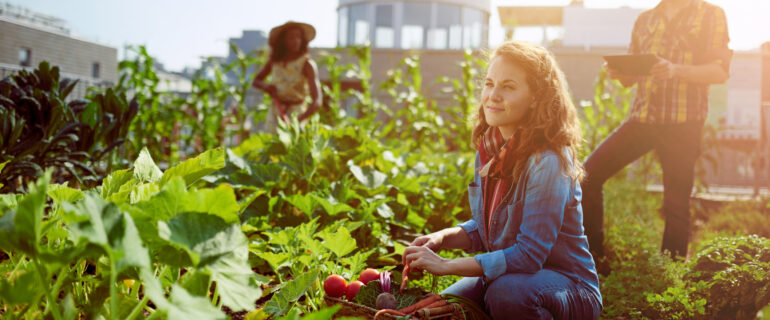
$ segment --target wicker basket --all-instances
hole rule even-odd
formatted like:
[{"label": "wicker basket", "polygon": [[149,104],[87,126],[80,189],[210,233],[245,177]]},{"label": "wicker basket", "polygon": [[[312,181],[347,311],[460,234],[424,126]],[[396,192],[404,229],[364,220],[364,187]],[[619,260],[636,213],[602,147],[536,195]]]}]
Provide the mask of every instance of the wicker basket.
[{"label": "wicker basket", "polygon": [[[411,317],[415,319],[424,320],[442,319],[445,320],[461,320],[466,319],[464,308],[459,303],[451,303],[445,306],[429,309],[420,309]],[[326,303],[330,306],[338,304],[342,306],[340,310],[335,314],[335,318],[340,317],[359,317],[367,319],[372,319],[378,310],[370,307],[345,300],[328,296],[324,296]],[[397,317],[389,314],[385,314],[377,319],[397,319]]]}]

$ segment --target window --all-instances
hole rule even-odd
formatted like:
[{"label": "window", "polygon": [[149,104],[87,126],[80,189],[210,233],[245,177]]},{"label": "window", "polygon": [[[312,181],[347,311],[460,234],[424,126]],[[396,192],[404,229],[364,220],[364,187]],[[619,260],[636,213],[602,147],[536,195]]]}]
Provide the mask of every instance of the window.
[{"label": "window", "polygon": [[461,11],[459,6],[438,4],[437,11],[437,15],[436,28],[430,30],[428,34],[428,48],[433,49],[461,49],[462,39]]},{"label": "window", "polygon": [[463,47],[468,48],[476,48],[481,47],[483,38],[484,16],[485,14],[480,10],[469,8],[463,8],[462,16],[463,20]]},{"label": "window", "polygon": [[368,18],[368,4],[359,4],[350,6],[350,13],[348,29],[348,45],[356,45],[363,44],[370,39],[369,38],[370,24]]},{"label": "window", "polygon": [[32,66],[31,65],[31,49],[27,48],[21,48],[19,51],[19,56],[18,54],[19,61],[19,65],[26,67]]},{"label": "window", "polygon": [[338,14],[339,19],[338,22],[338,46],[344,47],[347,46],[348,41],[347,37],[348,27],[348,7],[340,7]]},{"label": "window", "polygon": [[92,64],[92,77],[96,79],[100,78],[100,64],[97,62],[96,62]]},{"label": "window", "polygon": [[408,2],[403,4],[403,23],[401,33],[401,49],[416,49],[423,48],[425,45],[426,34],[429,27],[431,12],[430,8],[431,4],[429,3],[410,3]]},{"label": "window", "polygon": [[395,40],[394,38],[395,34],[393,26],[393,4],[386,4],[384,5],[377,5],[375,8],[375,47],[380,48],[393,48],[395,44]]}]

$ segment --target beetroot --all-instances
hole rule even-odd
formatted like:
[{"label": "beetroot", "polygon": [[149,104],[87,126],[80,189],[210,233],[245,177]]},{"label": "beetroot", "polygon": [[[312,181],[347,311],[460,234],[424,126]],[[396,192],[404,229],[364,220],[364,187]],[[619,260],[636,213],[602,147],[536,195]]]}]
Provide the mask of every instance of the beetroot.
[{"label": "beetroot", "polygon": [[376,303],[376,308],[379,309],[396,309],[397,305],[397,302],[395,296],[390,293],[386,292],[383,292],[377,296]]}]

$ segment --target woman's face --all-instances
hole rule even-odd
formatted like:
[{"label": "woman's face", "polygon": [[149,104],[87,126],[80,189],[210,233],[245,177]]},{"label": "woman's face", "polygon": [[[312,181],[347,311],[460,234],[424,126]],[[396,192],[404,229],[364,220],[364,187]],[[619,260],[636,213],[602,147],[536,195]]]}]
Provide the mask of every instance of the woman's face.
[{"label": "woman's face", "polygon": [[302,45],[303,39],[302,31],[297,28],[289,28],[284,35],[284,39],[286,47],[289,52],[296,52],[300,51]]},{"label": "woman's face", "polygon": [[488,68],[482,93],[482,107],[486,121],[490,126],[499,128],[502,134],[506,139],[512,136],[529,109],[534,106],[534,97],[528,85],[525,71],[511,59],[503,56],[497,56],[491,62]]}]

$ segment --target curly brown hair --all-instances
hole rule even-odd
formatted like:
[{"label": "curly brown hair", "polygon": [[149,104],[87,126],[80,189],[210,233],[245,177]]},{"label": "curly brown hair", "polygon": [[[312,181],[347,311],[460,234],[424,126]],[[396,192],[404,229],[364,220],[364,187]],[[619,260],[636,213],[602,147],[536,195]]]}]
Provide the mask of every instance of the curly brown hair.
[{"label": "curly brown hair", "polygon": [[[507,41],[489,53],[489,61],[501,56],[509,58],[525,71],[528,85],[535,100],[535,106],[526,113],[517,132],[514,150],[506,155],[514,158],[505,161],[514,161],[512,176],[516,180],[526,168],[527,160],[533,155],[549,149],[558,155],[563,173],[574,181],[580,181],[584,174],[582,165],[576,157],[582,142],[582,133],[576,109],[572,101],[564,75],[551,53],[541,46],[521,41]],[[479,104],[476,123],[472,133],[472,141],[475,147],[479,149],[484,134],[490,126],[485,119],[483,105]],[[569,154],[564,152],[565,147],[570,150]]]}]

